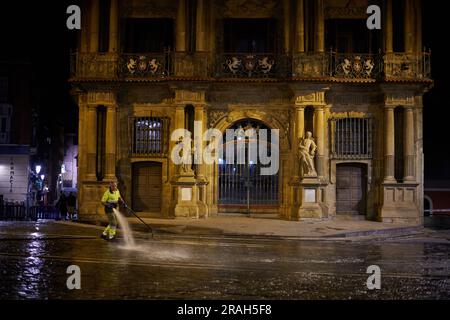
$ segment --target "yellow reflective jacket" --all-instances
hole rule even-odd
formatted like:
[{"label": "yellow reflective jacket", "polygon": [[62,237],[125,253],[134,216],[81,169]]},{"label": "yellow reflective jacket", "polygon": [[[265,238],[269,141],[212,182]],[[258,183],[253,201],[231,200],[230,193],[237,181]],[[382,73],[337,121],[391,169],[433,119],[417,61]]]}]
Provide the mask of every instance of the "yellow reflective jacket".
[{"label": "yellow reflective jacket", "polygon": [[115,192],[110,192],[109,188],[104,194],[101,200],[102,203],[118,203],[119,199],[121,196],[119,190],[113,191]]}]

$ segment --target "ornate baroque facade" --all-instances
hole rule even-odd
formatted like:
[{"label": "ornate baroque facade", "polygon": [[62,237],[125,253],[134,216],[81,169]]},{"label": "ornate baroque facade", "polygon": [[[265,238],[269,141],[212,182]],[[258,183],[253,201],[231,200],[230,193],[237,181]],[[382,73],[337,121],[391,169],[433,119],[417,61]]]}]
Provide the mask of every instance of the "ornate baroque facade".
[{"label": "ornate baroque facade", "polygon": [[[326,50],[327,34],[333,31],[329,21],[367,19],[367,1],[329,0],[210,0],[196,0],[194,9],[190,0],[111,0],[108,9],[107,47],[101,50],[101,0],[86,1],[78,52],[73,56],[71,84],[79,106],[79,167],[78,180],[80,217],[97,220],[102,211],[100,199],[110,180],[117,180],[124,199],[138,211],[158,212],[163,217],[184,216],[205,217],[223,212],[277,213],[281,219],[330,218],[340,214],[358,214],[372,220],[421,222],[423,205],[422,96],[431,86],[428,53],[422,52],[421,35],[420,0],[403,0],[405,20],[402,26],[402,52],[395,52],[393,0],[377,1],[383,11],[383,28],[380,33],[379,48],[364,53]],[[276,177],[264,179],[254,176],[250,167],[230,169],[221,163],[196,165],[193,174],[182,174],[169,158],[176,141],[170,140],[170,133],[179,128],[188,128],[193,120],[200,121],[203,129],[216,128],[222,131],[239,124],[260,125],[270,129],[279,129],[279,171]],[[173,24],[173,47],[159,52],[124,52],[123,45],[126,35],[123,25],[127,19],[155,19],[168,18]],[[275,21],[273,31],[275,44],[272,52],[226,52],[226,21],[255,19]],[[314,160],[317,175],[307,176],[301,170],[299,147],[307,131],[311,131],[316,147]]]}]

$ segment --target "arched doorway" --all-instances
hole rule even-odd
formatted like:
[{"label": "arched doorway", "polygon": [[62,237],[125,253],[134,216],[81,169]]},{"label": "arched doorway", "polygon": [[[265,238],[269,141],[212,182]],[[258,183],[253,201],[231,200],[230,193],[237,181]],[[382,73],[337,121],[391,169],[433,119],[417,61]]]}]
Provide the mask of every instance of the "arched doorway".
[{"label": "arched doorway", "polygon": [[161,208],[162,177],[162,164],[158,162],[138,162],[133,164],[132,171],[133,176],[132,185],[132,207],[135,212],[160,212]]},{"label": "arched doorway", "polygon": [[[227,129],[233,130],[236,134],[232,140],[227,141],[227,130],[223,135],[223,156],[219,159],[218,172],[218,198],[219,212],[238,213],[255,213],[261,211],[268,212],[277,210],[279,205],[279,177],[278,170],[275,174],[267,175],[260,174],[264,168],[270,167],[270,164],[262,164],[258,156],[255,160],[254,155],[258,155],[261,147],[263,146],[267,147],[267,153],[270,157],[276,148],[278,152],[278,146],[271,145],[271,130],[262,121],[251,119],[244,119],[235,123]],[[253,128],[255,134],[251,137],[246,136],[244,133]],[[237,151],[240,145],[246,151],[241,153]],[[230,156],[227,152],[231,150],[234,150]],[[268,134],[264,137],[262,129]],[[233,159],[232,163],[226,161]]]},{"label": "arched doorway", "polygon": [[367,185],[367,167],[365,164],[357,163],[341,163],[336,166],[336,214],[365,215],[366,211]]}]

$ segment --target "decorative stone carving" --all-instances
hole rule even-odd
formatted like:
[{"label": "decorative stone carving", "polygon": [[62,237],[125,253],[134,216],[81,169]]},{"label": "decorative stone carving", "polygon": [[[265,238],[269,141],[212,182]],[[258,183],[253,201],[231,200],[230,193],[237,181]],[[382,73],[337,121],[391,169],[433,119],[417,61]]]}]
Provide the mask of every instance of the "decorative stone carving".
[{"label": "decorative stone carving", "polygon": [[325,105],[325,92],[323,91],[319,91],[315,92],[309,92],[301,93],[296,96],[295,104],[298,105],[305,105],[303,106],[310,105]]},{"label": "decorative stone carving", "polygon": [[366,11],[368,6],[368,1],[364,0],[357,0],[359,1],[351,0],[346,1],[341,1],[342,3],[340,6],[335,4],[335,1],[333,1],[333,6],[328,6],[325,2],[325,19],[347,19],[351,18],[356,19],[366,19],[367,15]]},{"label": "decorative stone carving", "polygon": [[87,95],[87,99],[89,104],[106,104],[106,105],[115,103],[115,97],[113,92],[109,91],[89,91]]},{"label": "decorative stone carving", "polygon": [[385,96],[385,105],[388,106],[394,106],[392,107],[401,106],[414,106],[415,104],[414,93],[409,93],[411,94],[405,93],[400,93],[394,92],[396,93],[387,93]]},{"label": "decorative stone carving", "polygon": [[195,105],[200,104],[205,104],[205,92],[199,92],[201,91],[196,92],[185,90],[175,90],[175,103],[178,104],[191,104]]},{"label": "decorative stone carving", "polygon": [[305,138],[303,138],[299,145],[300,169],[300,173],[301,171],[303,177],[316,177],[317,175],[314,164],[314,158],[317,147],[312,137],[312,133],[308,131],[306,134]]},{"label": "decorative stone carving", "polygon": [[351,111],[349,112],[331,113],[331,118],[335,119],[350,118],[365,118],[369,116],[366,113],[362,112]]},{"label": "decorative stone carving", "polygon": [[226,111],[220,110],[211,110],[208,115],[209,122],[208,123],[209,127],[211,128],[215,126],[218,121],[219,120],[226,115]]},{"label": "decorative stone carving", "polygon": [[274,16],[274,9],[276,5],[276,1],[272,0],[264,1],[266,0],[225,0],[225,4],[224,17],[243,18],[266,18]]},{"label": "decorative stone carving", "polygon": [[129,0],[124,2],[124,16],[138,18],[142,17],[149,18],[176,18],[176,1],[171,2],[162,0],[151,0],[141,1],[137,2],[132,0]]},{"label": "decorative stone carving", "polygon": [[329,99],[333,105],[354,105],[371,104],[382,103],[382,97],[379,93],[359,92],[347,92],[349,91],[344,92],[338,91],[339,92],[334,92],[330,94]]}]

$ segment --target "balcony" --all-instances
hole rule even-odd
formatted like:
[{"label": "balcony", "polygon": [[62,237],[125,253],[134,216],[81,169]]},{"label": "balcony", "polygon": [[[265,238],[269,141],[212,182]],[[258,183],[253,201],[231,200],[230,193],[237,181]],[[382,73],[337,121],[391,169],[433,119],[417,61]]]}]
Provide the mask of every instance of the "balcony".
[{"label": "balcony", "polygon": [[384,73],[386,80],[413,80],[430,79],[431,75],[431,52],[424,52],[422,53],[388,53],[384,55]]},{"label": "balcony", "polygon": [[279,55],[267,53],[225,53],[215,55],[213,62],[209,53],[205,52],[190,54],[177,52],[130,54],[90,53],[80,53],[72,55],[71,68],[72,80],[80,81],[99,80],[133,80],[144,79],[170,80],[177,79],[196,80],[229,79],[289,79],[293,81],[309,81],[313,80],[328,81],[347,81],[364,82],[387,81],[430,81],[431,73],[429,52],[409,54],[405,53],[370,54],[364,53],[340,54],[332,51],[320,53],[296,53],[292,55]]}]

